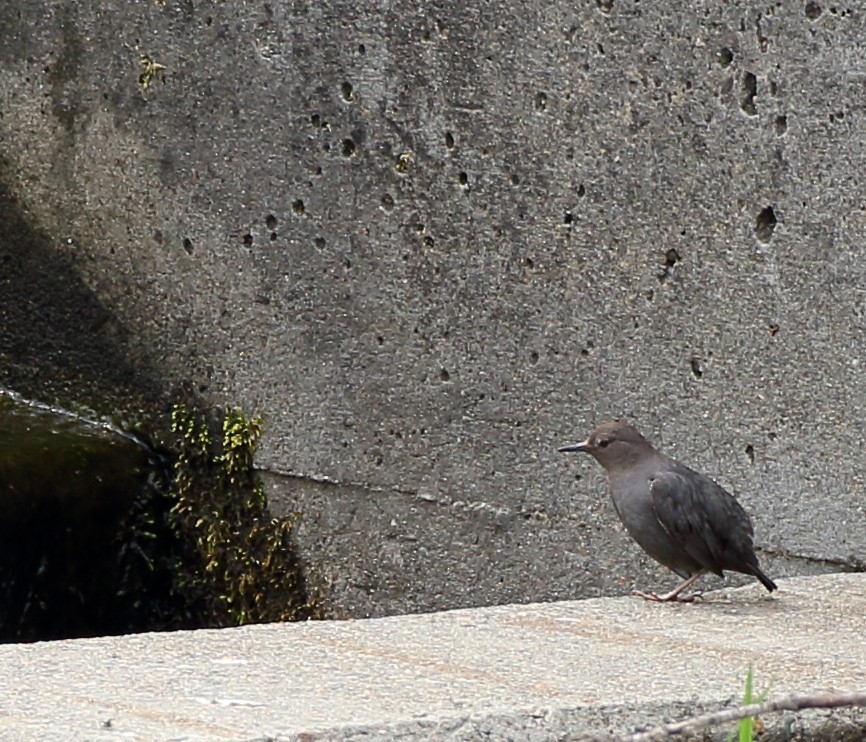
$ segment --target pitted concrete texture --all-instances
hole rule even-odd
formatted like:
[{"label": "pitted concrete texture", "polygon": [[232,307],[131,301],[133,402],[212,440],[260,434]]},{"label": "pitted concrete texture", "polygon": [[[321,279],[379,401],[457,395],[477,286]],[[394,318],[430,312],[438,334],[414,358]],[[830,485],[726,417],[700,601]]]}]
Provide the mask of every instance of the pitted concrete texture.
[{"label": "pitted concrete texture", "polygon": [[[257,459],[278,509],[304,513],[298,539],[316,588],[328,593],[336,614],[353,616],[616,593],[669,580],[618,530],[599,470],[591,461],[555,453],[605,418],[626,417],[665,451],[720,480],[753,513],[760,556],[772,577],[862,567],[866,549],[866,384],[866,263],[862,252],[866,220],[866,14],[851,4],[754,0],[638,2],[339,0],[104,2],[6,0],[0,4],[0,265],[0,381],[32,396],[83,393],[88,375],[139,376],[163,390],[183,380],[209,400],[264,414],[268,428]],[[113,398],[85,401],[115,413]]]},{"label": "pitted concrete texture", "polygon": [[[378,619],[253,626],[236,629],[141,635],[0,647],[0,738],[12,740],[245,740],[298,741],[354,739],[529,740],[579,739],[587,735],[621,734],[734,703],[741,695],[747,666],[754,666],[756,691],[770,683],[770,698],[797,692],[866,690],[866,577],[859,574],[780,580],[780,590],[771,597],[757,586],[714,593],[691,605],[658,605],[632,597],[488,608]],[[850,712],[765,717],[767,728],[797,739],[839,739],[844,730],[866,732],[866,708]]]}]

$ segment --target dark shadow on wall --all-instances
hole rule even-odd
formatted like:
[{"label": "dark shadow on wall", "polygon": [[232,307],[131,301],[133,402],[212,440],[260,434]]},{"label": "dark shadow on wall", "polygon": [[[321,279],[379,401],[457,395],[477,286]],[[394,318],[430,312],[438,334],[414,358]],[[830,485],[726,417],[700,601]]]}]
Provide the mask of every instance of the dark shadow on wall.
[{"label": "dark shadow on wall", "polygon": [[128,340],[126,331],[111,312],[104,307],[77,275],[71,262],[60,254],[56,242],[27,219],[17,195],[8,185],[9,162],[0,157],[0,384],[31,398],[72,407],[83,405],[103,415],[131,409],[141,411],[159,397],[159,388],[148,371],[132,364],[125,350]]},{"label": "dark shadow on wall", "polygon": [[[22,407],[23,413],[49,422],[16,421],[12,400],[3,396],[0,414],[0,490],[4,493],[0,511],[0,598],[0,642],[37,640],[154,629],[170,624],[176,601],[171,592],[171,578],[160,550],[170,550],[174,541],[164,522],[165,499],[156,483],[165,463],[154,452],[118,437],[119,443],[93,435],[71,435],[64,417]],[[170,423],[165,396],[149,371],[133,364],[125,350],[129,342],[125,329],[76,274],[74,263],[61,253],[65,247],[31,222],[19,197],[9,185],[9,163],[0,156],[0,385],[25,397],[69,409],[87,409],[134,426],[147,440],[162,440]]]}]

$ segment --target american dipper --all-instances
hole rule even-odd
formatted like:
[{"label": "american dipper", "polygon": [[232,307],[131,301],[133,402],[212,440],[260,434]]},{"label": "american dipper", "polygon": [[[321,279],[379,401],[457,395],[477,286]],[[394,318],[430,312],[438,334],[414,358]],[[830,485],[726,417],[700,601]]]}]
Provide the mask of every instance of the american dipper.
[{"label": "american dipper", "polygon": [[651,557],[683,578],[684,582],[665,595],[637,591],[633,593],[649,600],[691,602],[695,597],[680,594],[708,571],[723,577],[723,569],[755,576],[771,592],[778,586],[760,569],[753,547],[753,528],[749,517],[734,497],[710,478],[657,451],[634,427],[619,421],[602,423],[582,442],[562,447],[559,452],[587,452],[606,469],[614,506],[628,533]]}]

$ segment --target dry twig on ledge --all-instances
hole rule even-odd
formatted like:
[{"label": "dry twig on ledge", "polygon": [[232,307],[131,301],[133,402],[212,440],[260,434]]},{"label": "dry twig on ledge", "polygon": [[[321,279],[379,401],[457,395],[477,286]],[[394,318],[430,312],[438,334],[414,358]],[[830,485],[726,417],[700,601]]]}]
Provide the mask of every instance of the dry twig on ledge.
[{"label": "dry twig on ledge", "polygon": [[866,692],[858,692],[805,694],[794,694],[777,700],[757,703],[710,713],[675,723],[662,725],[646,731],[612,738],[612,742],[655,742],[683,734],[690,733],[705,727],[733,722],[747,717],[784,711],[797,711],[805,709],[826,709],[859,706],[866,706]]}]

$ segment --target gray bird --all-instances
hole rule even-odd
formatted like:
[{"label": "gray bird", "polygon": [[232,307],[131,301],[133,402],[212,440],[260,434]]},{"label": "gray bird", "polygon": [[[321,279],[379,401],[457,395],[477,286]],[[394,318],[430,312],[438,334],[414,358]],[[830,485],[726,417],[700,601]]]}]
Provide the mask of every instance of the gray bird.
[{"label": "gray bird", "polygon": [[760,568],[753,548],[753,528],[749,517],[735,498],[710,478],[657,451],[634,427],[619,421],[602,423],[582,442],[562,447],[559,452],[587,452],[606,469],[612,499],[617,512],[628,533],[651,557],[683,578],[684,582],[666,595],[637,591],[633,593],[649,600],[689,602],[695,598],[681,593],[709,571],[723,578],[723,569],[755,576],[771,592],[778,587]]}]

